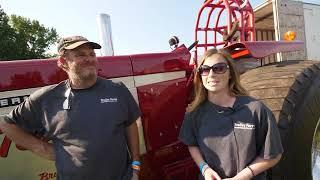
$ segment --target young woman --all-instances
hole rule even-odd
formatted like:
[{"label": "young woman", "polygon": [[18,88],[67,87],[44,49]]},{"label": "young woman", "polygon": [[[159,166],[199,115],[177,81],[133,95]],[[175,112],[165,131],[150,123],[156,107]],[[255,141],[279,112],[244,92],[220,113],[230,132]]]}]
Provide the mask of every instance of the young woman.
[{"label": "young woman", "polygon": [[204,55],[198,66],[194,79],[195,95],[194,99],[188,107],[182,127],[180,132],[179,139],[188,146],[191,155],[193,159],[199,167],[202,174],[199,179],[211,180],[214,179],[218,180],[223,179],[246,180],[250,179],[265,180],[266,176],[265,171],[276,164],[280,160],[283,150],[275,119],[271,111],[262,103],[251,97],[247,96],[246,90],[240,85],[239,76],[230,54],[222,50],[210,49]]}]

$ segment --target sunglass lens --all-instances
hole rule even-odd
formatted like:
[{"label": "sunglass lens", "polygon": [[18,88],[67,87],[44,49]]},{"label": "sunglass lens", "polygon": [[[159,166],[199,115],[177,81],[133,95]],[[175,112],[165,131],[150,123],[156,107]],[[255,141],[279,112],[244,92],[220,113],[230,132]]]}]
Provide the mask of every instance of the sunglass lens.
[{"label": "sunglass lens", "polygon": [[206,65],[202,65],[199,69],[200,75],[205,76],[209,74],[211,69],[211,67]]},{"label": "sunglass lens", "polygon": [[226,72],[228,68],[226,64],[224,63],[220,63],[218,64],[217,64],[212,67],[213,71],[214,72],[218,74],[222,74]]}]

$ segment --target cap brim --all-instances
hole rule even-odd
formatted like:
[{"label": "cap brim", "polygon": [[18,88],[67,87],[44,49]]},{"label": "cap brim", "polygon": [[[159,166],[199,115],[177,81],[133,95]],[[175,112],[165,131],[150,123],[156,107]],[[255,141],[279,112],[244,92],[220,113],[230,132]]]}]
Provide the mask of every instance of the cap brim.
[{"label": "cap brim", "polygon": [[75,43],[74,43],[68,46],[64,47],[64,49],[71,50],[76,48],[82,45],[86,44],[90,45],[93,49],[101,49],[101,47],[98,43],[87,41],[80,41]]}]

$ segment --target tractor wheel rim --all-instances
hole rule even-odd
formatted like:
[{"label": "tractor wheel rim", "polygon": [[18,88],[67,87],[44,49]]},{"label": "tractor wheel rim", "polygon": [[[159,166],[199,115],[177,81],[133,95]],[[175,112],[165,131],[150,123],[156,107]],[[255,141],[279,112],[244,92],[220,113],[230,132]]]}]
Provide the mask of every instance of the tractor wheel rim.
[{"label": "tractor wheel rim", "polygon": [[312,162],[312,173],[313,179],[320,179],[320,119],[319,119],[317,124],[313,138],[311,158],[312,159],[311,164]]}]

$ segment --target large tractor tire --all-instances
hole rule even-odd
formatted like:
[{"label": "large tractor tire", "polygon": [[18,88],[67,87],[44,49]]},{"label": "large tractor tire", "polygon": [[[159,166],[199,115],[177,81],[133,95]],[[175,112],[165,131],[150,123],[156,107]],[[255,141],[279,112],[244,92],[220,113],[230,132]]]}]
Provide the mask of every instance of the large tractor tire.
[{"label": "large tractor tire", "polygon": [[282,141],[284,152],[281,161],[274,167],[268,171],[268,179],[277,180],[281,180],[286,179],[290,180],[299,179],[307,180],[316,179],[312,171],[314,162],[312,162],[312,153],[315,147],[311,146],[316,142],[313,141],[317,125],[320,119],[320,65],[319,61],[286,61],[272,64],[251,70],[241,75],[241,83],[248,91],[250,95],[264,102],[273,112],[276,118]]}]

